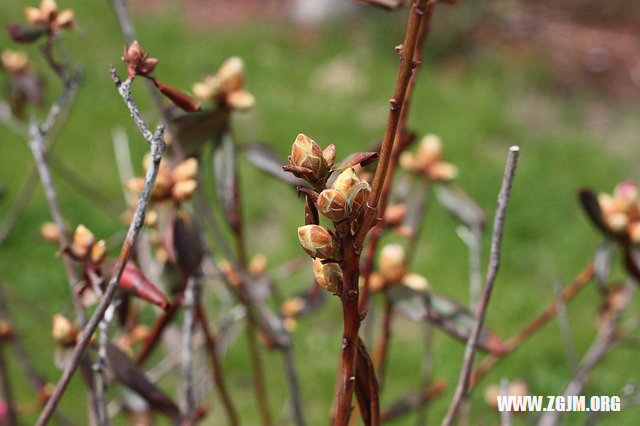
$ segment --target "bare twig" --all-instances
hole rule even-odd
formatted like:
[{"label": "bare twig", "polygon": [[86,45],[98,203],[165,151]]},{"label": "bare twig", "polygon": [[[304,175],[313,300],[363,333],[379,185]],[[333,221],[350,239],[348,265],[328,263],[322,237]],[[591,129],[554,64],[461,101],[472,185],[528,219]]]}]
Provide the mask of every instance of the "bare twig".
[{"label": "bare twig", "polygon": [[519,147],[512,146],[509,151],[495,215],[489,262],[485,283],[480,301],[476,311],[474,325],[466,346],[464,360],[455,394],[445,418],[442,423],[443,426],[451,426],[454,422],[461,405],[465,399],[469,389],[471,372],[477,344],[483,325],[490,297],[499,267],[502,241],[506,211],[509,200],[519,153]]},{"label": "bare twig", "polygon": [[184,315],[182,353],[182,375],[183,397],[183,404],[181,416],[183,421],[188,425],[192,424],[194,417],[194,410],[195,404],[193,390],[193,337],[196,305],[198,300],[199,282],[199,277],[193,275],[187,281],[183,303]]},{"label": "bare twig", "polygon": [[130,85],[130,79],[123,83],[117,75],[115,69],[111,67],[112,78],[144,137],[151,146],[151,163],[146,174],[144,186],[139,196],[135,212],[127,233],[126,239],[121,251],[112,277],[106,289],[103,297],[91,318],[84,328],[80,339],[74,348],[52,395],[45,406],[36,424],[40,426],[45,425],[62,396],[93,334],[114,296],[122,274],[127,263],[131,258],[136,240],[144,222],[146,211],[149,205],[151,194],[157,175],[161,158],[165,148],[164,137],[164,125],[158,125],[155,134],[151,134],[142,120],[137,106],[131,97],[129,89]]},{"label": "bare twig", "polygon": [[287,379],[291,401],[294,424],[297,426],[304,426],[305,423],[302,411],[301,395],[295,366],[295,360],[293,354],[293,349],[292,344],[282,349],[285,367],[285,372]]},{"label": "bare twig", "polygon": [[554,283],[554,291],[556,296],[557,310],[557,315],[558,321],[566,348],[569,366],[572,372],[575,372],[577,364],[575,349],[572,338],[569,322],[567,317],[566,306],[562,294],[562,287],[560,283]]}]

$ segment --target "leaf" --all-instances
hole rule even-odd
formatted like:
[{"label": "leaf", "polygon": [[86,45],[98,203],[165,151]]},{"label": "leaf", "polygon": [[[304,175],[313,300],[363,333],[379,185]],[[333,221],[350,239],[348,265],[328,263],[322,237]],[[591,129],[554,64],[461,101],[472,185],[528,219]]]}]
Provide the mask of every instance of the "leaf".
[{"label": "leaf", "polygon": [[380,414],[378,388],[378,384],[372,360],[362,340],[358,337],[358,353],[356,359],[356,374],[355,393],[358,401],[358,405],[363,421],[366,426],[373,425],[380,425]]},{"label": "leaf", "polygon": [[24,43],[31,43],[35,41],[47,32],[45,26],[34,25],[22,23],[13,23],[8,25],[7,26],[7,30],[10,36],[14,41]]},{"label": "leaf", "polygon": [[375,161],[378,157],[378,152],[357,152],[351,154],[341,161],[333,165],[331,171],[344,170],[359,164],[363,167]]},{"label": "leaf", "polygon": [[[462,305],[446,297],[428,290],[424,292],[417,292],[406,287],[394,287],[390,292],[395,308],[398,312],[411,320],[417,322],[428,321],[435,324],[447,333],[463,342],[467,341],[475,322],[474,315]],[[495,354],[502,354],[506,349],[506,345],[498,335],[486,328],[481,332],[478,342],[478,349]]]},{"label": "leaf", "polygon": [[235,150],[234,142],[229,132],[225,132],[222,136],[221,141],[214,147],[213,158],[213,168],[216,187],[216,193],[220,203],[224,208],[225,216],[232,229],[238,231],[240,224],[240,219],[238,216],[238,189]]},{"label": "leaf", "polygon": [[172,101],[176,106],[180,108],[186,112],[195,112],[200,110],[200,103],[185,93],[178,90],[166,84],[159,81],[153,77],[148,76],[144,75],[144,77],[150,79],[159,90],[164,95]]},{"label": "leaf", "polygon": [[126,265],[120,280],[119,286],[138,297],[150,302],[161,307],[164,311],[168,308],[169,302],[161,291],[152,283],[146,278],[138,266],[133,261],[129,261]]},{"label": "leaf", "polygon": [[606,239],[600,244],[599,244],[595,252],[593,261],[594,263],[594,274],[598,285],[602,290],[608,283],[616,246],[614,242],[610,239]]},{"label": "leaf", "polygon": [[144,374],[126,354],[113,345],[107,344],[107,365],[117,381],[118,381],[141,396],[155,410],[165,415],[171,419],[177,421],[180,416],[180,411],[177,405],[161,390],[157,386],[150,382]]},{"label": "leaf", "polygon": [[275,177],[296,187],[305,185],[305,183],[302,179],[295,177],[283,170],[283,164],[276,153],[272,149],[265,145],[254,143],[246,146],[244,150],[245,156],[249,162],[262,171]]},{"label": "leaf", "polygon": [[623,248],[624,256],[624,263],[628,273],[634,278],[634,282],[638,285],[640,285],[640,249],[636,246],[626,243]]},{"label": "leaf", "polygon": [[588,216],[596,227],[606,235],[618,239],[620,238],[620,236],[612,232],[605,222],[603,218],[597,197],[591,189],[582,189],[579,193],[579,198],[584,209]]},{"label": "leaf", "polygon": [[208,110],[190,113],[185,113],[181,109],[173,107],[168,111],[172,131],[175,132],[174,139],[179,142],[184,152],[186,157],[196,156],[200,153],[201,149],[208,140],[219,140],[220,136],[227,125],[229,116],[229,111],[225,108],[208,109]]},{"label": "leaf", "polygon": [[173,242],[175,250],[176,261],[184,276],[188,277],[196,274],[200,267],[203,256],[203,248],[199,230],[188,211],[182,209],[177,212],[173,232]]},{"label": "leaf", "polygon": [[464,191],[459,186],[449,183],[442,183],[437,185],[436,190],[436,195],[438,200],[443,207],[458,220],[462,223],[471,228],[478,227],[483,228],[486,221],[486,215],[480,206]]}]

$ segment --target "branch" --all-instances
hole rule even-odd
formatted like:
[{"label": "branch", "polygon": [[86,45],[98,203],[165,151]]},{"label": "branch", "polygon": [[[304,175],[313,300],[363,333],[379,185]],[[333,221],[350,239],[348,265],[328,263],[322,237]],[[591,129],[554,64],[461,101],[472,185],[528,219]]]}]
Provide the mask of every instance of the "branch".
[{"label": "branch", "polygon": [[[82,331],[82,336],[74,348],[52,395],[45,406],[36,424],[38,426],[42,426],[46,424],[63,394],[93,334],[114,296],[122,274],[126,265],[133,253],[133,249],[139,233],[144,223],[145,216],[151,196],[151,192],[157,176],[161,158],[165,148],[164,137],[164,125],[159,125],[153,135],[148,131],[145,122],[136,123],[147,141],[151,146],[151,163],[147,171],[144,186],[138,198],[136,209],[128,230],[126,239],[123,245],[112,276],[103,297],[91,318]],[[113,68],[111,67],[113,80],[118,90],[134,117],[140,117],[139,111],[132,99],[129,91],[130,83],[122,83]]]},{"label": "branch", "polygon": [[484,288],[476,312],[476,320],[466,346],[463,364],[455,394],[445,418],[442,423],[443,426],[452,426],[456,418],[459,409],[469,390],[471,372],[478,341],[483,325],[489,301],[499,266],[506,210],[509,200],[519,153],[519,147],[512,146],[509,151],[500,193],[498,199],[494,223],[489,262]]},{"label": "branch", "polygon": [[194,410],[195,404],[193,392],[193,336],[195,317],[196,304],[199,299],[197,294],[199,289],[199,277],[195,276],[191,276],[187,281],[185,290],[183,303],[184,315],[183,331],[182,354],[182,368],[183,404],[181,417],[184,424],[191,425],[194,419]]}]

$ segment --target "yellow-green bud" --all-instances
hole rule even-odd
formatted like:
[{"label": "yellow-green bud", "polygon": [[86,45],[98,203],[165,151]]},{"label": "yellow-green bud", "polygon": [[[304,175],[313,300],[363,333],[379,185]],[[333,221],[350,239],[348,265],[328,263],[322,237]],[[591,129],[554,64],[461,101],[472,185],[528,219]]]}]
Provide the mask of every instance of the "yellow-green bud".
[{"label": "yellow-green bud", "polygon": [[80,224],[76,229],[73,236],[73,240],[71,250],[74,255],[79,258],[83,258],[87,256],[91,247],[95,243],[95,238],[92,232],[87,228],[84,225]]},{"label": "yellow-green bud", "polygon": [[335,189],[325,189],[320,194],[317,201],[317,206],[320,213],[321,213],[330,220],[334,222],[338,222],[346,218],[349,213],[346,197],[343,193]]},{"label": "yellow-green bud", "polygon": [[339,175],[332,185],[332,188],[337,190],[341,192],[345,195],[347,195],[351,189],[359,183],[360,183],[360,178],[356,174],[353,168],[347,168]]},{"label": "yellow-green bud", "polygon": [[329,229],[325,227],[317,225],[306,225],[298,228],[298,234],[299,240],[303,248],[312,258],[329,259],[339,261],[342,256],[339,243]]},{"label": "yellow-green bud", "polygon": [[342,289],[343,273],[340,267],[337,263],[329,263],[323,264],[320,259],[316,258],[313,262],[314,273],[316,281],[320,286],[334,294],[339,295]]},{"label": "yellow-green bud", "polygon": [[333,166],[336,156],[336,148],[334,144],[330,144],[328,147],[323,150],[323,159],[324,157],[326,163],[329,168]]}]

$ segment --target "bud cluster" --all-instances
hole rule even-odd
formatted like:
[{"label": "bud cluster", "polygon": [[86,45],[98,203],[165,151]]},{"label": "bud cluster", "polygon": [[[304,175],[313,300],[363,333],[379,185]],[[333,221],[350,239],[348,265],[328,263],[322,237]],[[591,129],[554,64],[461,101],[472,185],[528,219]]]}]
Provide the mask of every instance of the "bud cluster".
[{"label": "bud cluster", "polygon": [[25,16],[28,23],[34,25],[45,27],[49,32],[58,32],[65,29],[73,28],[75,23],[74,18],[74,11],[71,9],[67,9],[59,12],[55,0],[42,0],[40,4],[39,8],[31,7],[25,7]]},{"label": "bud cluster", "polygon": [[428,179],[432,181],[449,181],[455,179],[458,174],[458,168],[450,162],[442,161],[442,141],[437,135],[429,134],[422,138],[416,153],[405,152],[401,155],[399,160],[402,167],[413,172],[422,174]]},{"label": "bud cluster", "polygon": [[242,111],[247,110],[253,107],[255,103],[254,95],[243,89],[245,78],[244,63],[242,59],[238,57],[231,57],[221,65],[216,74],[208,76],[202,81],[194,84],[192,89],[195,97],[203,101],[215,102],[224,105],[229,108]]},{"label": "bud cluster", "polygon": [[130,46],[125,44],[124,51],[122,59],[127,66],[130,76],[139,75],[147,75],[154,71],[158,63],[157,58],[150,58],[148,53],[144,51],[136,39]]},{"label": "bud cluster", "polygon": [[142,324],[138,324],[130,330],[123,334],[118,340],[118,347],[124,352],[132,356],[134,355],[133,351],[133,347],[135,344],[145,340],[150,334],[150,330],[146,325]]},{"label": "bud cluster", "polygon": [[[158,172],[155,184],[152,190],[151,198],[155,201],[161,201],[171,199],[178,201],[189,200],[197,188],[198,162],[196,158],[190,158],[179,163],[172,169],[168,165],[164,160],[161,161]],[[145,179],[141,177],[137,177],[127,181],[127,189],[137,194],[141,192],[144,185]],[[143,163],[145,172],[149,166],[151,160],[148,154],[144,159]]]},{"label": "bud cluster", "polygon": [[598,194],[598,202],[604,222],[610,229],[614,233],[624,236],[634,243],[640,244],[640,195],[635,181],[628,180],[617,185],[612,194],[602,193]]},{"label": "bud cluster", "polygon": [[305,179],[314,186],[319,183],[322,179],[327,177],[335,160],[336,152],[335,146],[331,144],[323,151],[320,147],[314,140],[303,134],[299,134],[296,138],[292,146],[292,152],[288,159],[290,164],[283,169],[292,173],[298,177]]},{"label": "bud cluster", "polygon": [[427,290],[429,286],[427,279],[420,275],[407,272],[406,255],[403,247],[398,244],[390,244],[383,247],[380,253],[379,264],[379,271],[370,273],[370,290],[374,292],[380,291],[390,287],[390,286],[400,284],[412,289],[412,290],[421,292]]},{"label": "bud cluster", "polygon": [[96,241],[94,234],[87,228],[80,223],[73,234],[73,238],[70,250],[71,254],[78,260],[88,260],[94,264],[100,264],[105,258],[107,253],[105,240],[100,240]]}]

